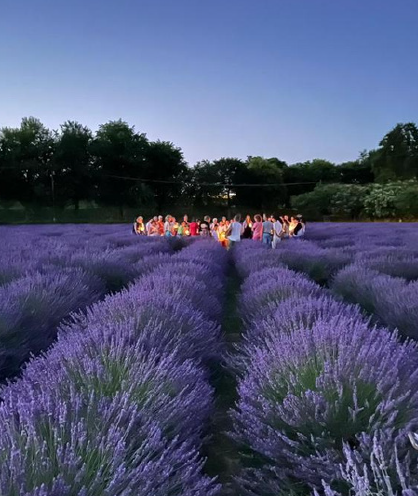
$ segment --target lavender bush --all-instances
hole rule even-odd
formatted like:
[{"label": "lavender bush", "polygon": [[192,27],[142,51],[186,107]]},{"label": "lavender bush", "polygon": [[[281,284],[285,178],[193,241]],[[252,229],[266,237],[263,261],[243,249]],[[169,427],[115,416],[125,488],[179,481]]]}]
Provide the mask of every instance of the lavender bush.
[{"label": "lavender bush", "polygon": [[[274,496],[281,494],[310,494],[313,490],[323,494],[354,495],[354,483],[350,482],[354,470],[368,479],[369,492],[355,492],[358,496],[380,494],[411,494],[417,480],[417,453],[409,444],[408,433],[416,429],[418,418],[417,412],[418,349],[410,342],[401,344],[396,335],[384,329],[370,328],[370,321],[362,315],[359,307],[336,301],[329,292],[311,284],[304,276],[282,268],[272,269],[278,261],[276,253],[265,252],[266,268],[260,270],[258,261],[253,267],[246,262],[257,252],[244,244],[235,254],[238,268],[243,267],[243,274],[248,276],[241,287],[240,314],[246,323],[242,342],[229,362],[240,375],[237,408],[231,412],[234,425],[231,435],[241,449],[243,468],[236,477],[233,492],[240,494]],[[392,492],[382,493],[383,481]],[[300,256],[297,248],[293,256]],[[264,303],[265,294],[269,301]]]},{"label": "lavender bush", "polygon": [[392,329],[397,328],[403,336],[418,339],[418,282],[407,282],[400,278],[395,278],[381,274],[368,268],[363,265],[353,264],[340,271],[335,277],[331,286],[332,290],[348,301],[359,304],[376,319]]},{"label": "lavender bush", "polygon": [[[193,244],[185,248],[193,261],[189,265],[180,259],[158,267],[153,273],[150,264],[145,274],[127,289],[110,296],[89,308],[87,312],[73,314],[72,321],[61,326],[58,342],[43,356],[31,361],[20,380],[3,388],[0,418],[7,427],[0,433],[0,460],[9,470],[0,470],[0,492],[10,494],[127,495],[133,494],[178,495],[214,495],[219,493],[219,486],[202,474],[203,463],[196,450],[200,447],[206,431],[206,424],[212,411],[212,389],[208,383],[208,372],[203,366],[207,360],[220,356],[221,348],[220,331],[217,318],[220,314],[221,295],[223,291],[222,272],[226,267],[226,254],[217,244]],[[217,271],[212,279],[204,263],[213,261]],[[127,243],[120,248],[135,260],[134,252]],[[47,273],[54,265],[53,258],[48,265],[43,264]],[[206,292],[202,296],[195,293],[199,290]],[[164,269],[164,277],[160,278],[160,269]]]},{"label": "lavender bush", "polygon": [[339,318],[344,323],[351,319],[357,322],[362,320],[369,321],[362,315],[360,307],[337,301],[325,293],[319,295],[303,297],[293,296],[284,300],[270,312],[262,318],[256,318],[248,325],[242,337],[242,341],[235,346],[235,353],[231,354],[229,362],[239,373],[244,373],[247,369],[251,360],[255,356],[255,352],[260,349],[268,350],[282,334],[291,334],[306,329],[311,329],[317,321],[326,321],[331,318],[338,327]]},{"label": "lavender bush", "polygon": [[246,321],[254,321],[256,317],[262,317],[280,304],[284,300],[293,296],[304,297],[318,295],[322,295],[322,289],[314,283],[308,280],[302,275],[285,268],[276,268],[278,269],[267,268],[251,274],[245,281],[242,286],[242,295],[239,302],[240,313]]},{"label": "lavender bush", "polygon": [[5,396],[3,405],[0,409],[0,418],[3,427],[0,434],[0,492],[11,496],[36,495],[100,496],[105,495],[123,496],[154,495],[215,495],[219,490],[211,480],[201,475],[202,466],[195,451],[186,446],[177,447],[165,439],[157,423],[147,420],[126,394],[118,394],[109,399],[95,393],[82,394],[70,387],[67,398],[63,402],[59,390],[40,391],[29,398],[19,394],[18,402]]},{"label": "lavender bush", "polygon": [[232,413],[234,421],[233,437],[243,448],[250,449],[250,463],[255,469],[260,462],[264,465],[254,480],[254,469],[246,472],[240,477],[262,494],[273,494],[268,487],[272,484],[302,483],[309,487],[320,487],[323,479],[338,485],[343,482],[339,468],[343,458],[344,444],[360,455],[363,461],[369,464],[373,448],[373,436],[378,434],[381,448],[392,469],[396,468],[392,447],[398,446],[398,454],[403,463],[409,466],[409,455],[416,457],[409,447],[407,432],[417,428],[418,420],[418,354],[414,344],[400,345],[395,336],[382,329],[371,330],[365,323],[333,316],[325,321],[318,321],[310,328],[282,335],[270,343],[269,350],[255,350],[245,377],[240,381],[238,409]]},{"label": "lavender bush", "polygon": [[37,353],[51,344],[56,335],[57,326],[62,319],[75,309],[83,308],[100,297],[104,292],[103,282],[80,269],[65,269],[58,273],[33,273],[0,287],[0,379],[16,374],[24,361],[28,359],[31,353]]}]

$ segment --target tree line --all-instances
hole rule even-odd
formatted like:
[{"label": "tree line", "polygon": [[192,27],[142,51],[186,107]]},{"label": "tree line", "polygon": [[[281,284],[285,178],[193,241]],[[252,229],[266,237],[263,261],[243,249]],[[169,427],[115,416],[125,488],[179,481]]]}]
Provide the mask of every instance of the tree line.
[{"label": "tree line", "polygon": [[353,161],[337,164],[321,158],[291,165],[275,157],[248,156],[246,160],[227,158],[211,161],[205,160],[191,166],[186,163],[181,149],[169,141],[152,141],[121,119],[101,124],[96,132],[77,122],[67,121],[57,130],[49,129],[34,117],[23,118],[19,128],[3,127],[0,131],[0,206],[5,207],[18,203],[27,209],[34,206],[78,209],[86,203],[102,206],[116,207],[122,216],[125,207],[154,209],[157,213],[175,209],[176,205],[188,205],[198,210],[222,207],[268,212],[294,208],[309,212],[312,217],[328,215],[345,216],[351,218],[365,217],[418,216],[415,199],[418,192],[418,129],[414,123],[398,124],[384,136],[376,149],[364,151]]}]

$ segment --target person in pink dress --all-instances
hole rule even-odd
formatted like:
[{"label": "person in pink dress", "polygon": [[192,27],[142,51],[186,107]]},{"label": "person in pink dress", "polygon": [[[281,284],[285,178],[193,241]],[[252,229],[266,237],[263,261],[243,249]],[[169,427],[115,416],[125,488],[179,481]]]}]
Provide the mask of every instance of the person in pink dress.
[{"label": "person in pink dress", "polygon": [[252,239],[256,241],[262,241],[263,231],[263,226],[262,217],[258,214],[254,216],[254,222],[252,228],[252,230],[253,234]]}]

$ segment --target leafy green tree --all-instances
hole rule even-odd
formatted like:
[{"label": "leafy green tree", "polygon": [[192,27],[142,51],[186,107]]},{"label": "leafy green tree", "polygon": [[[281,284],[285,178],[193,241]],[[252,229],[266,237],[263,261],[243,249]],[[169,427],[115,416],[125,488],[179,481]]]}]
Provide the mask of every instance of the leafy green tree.
[{"label": "leafy green tree", "polygon": [[50,181],[52,170],[52,161],[55,145],[53,133],[48,129],[37,119],[33,117],[23,118],[19,128],[4,128],[0,130],[0,153],[1,183],[0,190],[1,196],[7,199],[15,199],[26,205],[35,203],[44,204],[50,204],[52,200],[51,196]]},{"label": "leafy green tree", "polygon": [[136,134],[135,129],[122,120],[117,120],[101,125],[92,144],[92,153],[94,157],[94,165],[97,170],[99,179],[98,184],[98,200],[105,205],[118,205],[121,217],[123,217],[123,206],[139,206],[142,201],[141,193],[143,189],[141,179],[146,171],[147,149],[149,144],[145,134]]},{"label": "leafy green tree", "polygon": [[62,203],[70,202],[78,210],[80,201],[89,199],[93,196],[94,190],[94,173],[91,153],[92,133],[90,129],[77,122],[72,121],[68,121],[61,125],[60,133],[57,134],[56,150],[54,160],[55,183],[57,194]]},{"label": "leafy green tree", "polygon": [[360,216],[364,209],[364,199],[369,190],[369,186],[353,184],[340,184],[336,189],[330,200],[330,210],[333,215],[346,216],[350,217],[352,219],[356,219]]},{"label": "leafy green tree", "polygon": [[326,183],[331,183],[338,182],[339,178],[338,167],[331,162],[321,159],[314,159],[314,160],[292,165],[284,169],[284,181],[287,185],[289,195],[294,196],[309,192],[314,190],[316,185],[321,182]]},{"label": "leafy green tree", "polygon": [[281,161],[276,158],[265,158],[258,156],[253,157],[249,156],[247,160],[247,183],[256,185],[240,191],[240,198],[245,205],[264,211],[276,210],[279,206],[283,206],[286,202],[287,198],[287,190],[283,183],[283,179],[284,171],[287,166],[285,162]]},{"label": "leafy green tree", "polygon": [[182,150],[170,142],[157,141],[155,142],[150,142],[146,148],[144,170],[144,178],[153,181],[148,183],[149,189],[153,191],[155,202],[159,211],[162,211],[163,207],[175,204],[183,192],[184,187],[181,183],[181,178],[185,179],[185,175],[187,171],[187,166],[183,156]]},{"label": "leafy green tree", "polygon": [[418,182],[413,180],[404,182],[403,187],[399,189],[394,201],[394,205],[398,216],[413,219],[418,219]]},{"label": "leafy green tree", "polygon": [[340,184],[325,184],[316,186],[314,190],[310,192],[291,197],[291,207],[300,211],[299,212],[306,216],[310,216],[317,219],[319,216],[330,215],[332,212],[332,198],[340,189]]},{"label": "leafy green tree", "polygon": [[374,182],[374,176],[372,168],[372,162],[370,157],[373,152],[369,152],[363,151],[358,160],[343,163],[337,166],[337,170],[339,177],[339,182],[347,184],[368,184]]},{"label": "leafy green tree", "polygon": [[385,136],[380,143],[376,154],[373,158],[372,167],[377,181],[384,182],[398,179],[398,180],[414,178],[418,177],[418,127],[413,123],[408,123],[404,124],[398,124],[388,133]]},{"label": "leafy green tree", "polygon": [[392,182],[384,184],[373,184],[364,200],[365,211],[371,218],[385,218],[396,217],[399,213],[396,203],[402,190],[405,186],[405,182]]},{"label": "leafy green tree", "polygon": [[292,198],[292,207],[299,210],[302,213],[316,217],[327,215],[336,215],[345,217],[347,216],[353,219],[359,217],[364,208],[364,198],[368,191],[368,186],[342,184],[334,183],[332,184],[320,184],[315,187],[314,191],[293,197]]},{"label": "leafy green tree", "polygon": [[229,209],[234,198],[235,202],[240,198],[241,190],[233,185],[245,183],[247,179],[247,167],[245,163],[239,159],[235,158],[222,158],[212,162],[207,160],[198,162],[192,170],[193,178],[190,184],[191,189],[190,194],[194,197],[196,206],[206,206],[212,204],[226,204]]}]

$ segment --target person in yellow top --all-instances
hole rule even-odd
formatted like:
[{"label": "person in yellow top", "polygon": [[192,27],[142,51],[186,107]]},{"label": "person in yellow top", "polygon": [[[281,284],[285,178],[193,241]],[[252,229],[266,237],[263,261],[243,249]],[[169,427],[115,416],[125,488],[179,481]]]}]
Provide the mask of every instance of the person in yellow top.
[{"label": "person in yellow top", "polygon": [[134,223],[134,233],[138,235],[146,235],[145,229],[145,225],[143,221],[143,217],[139,215]]}]

